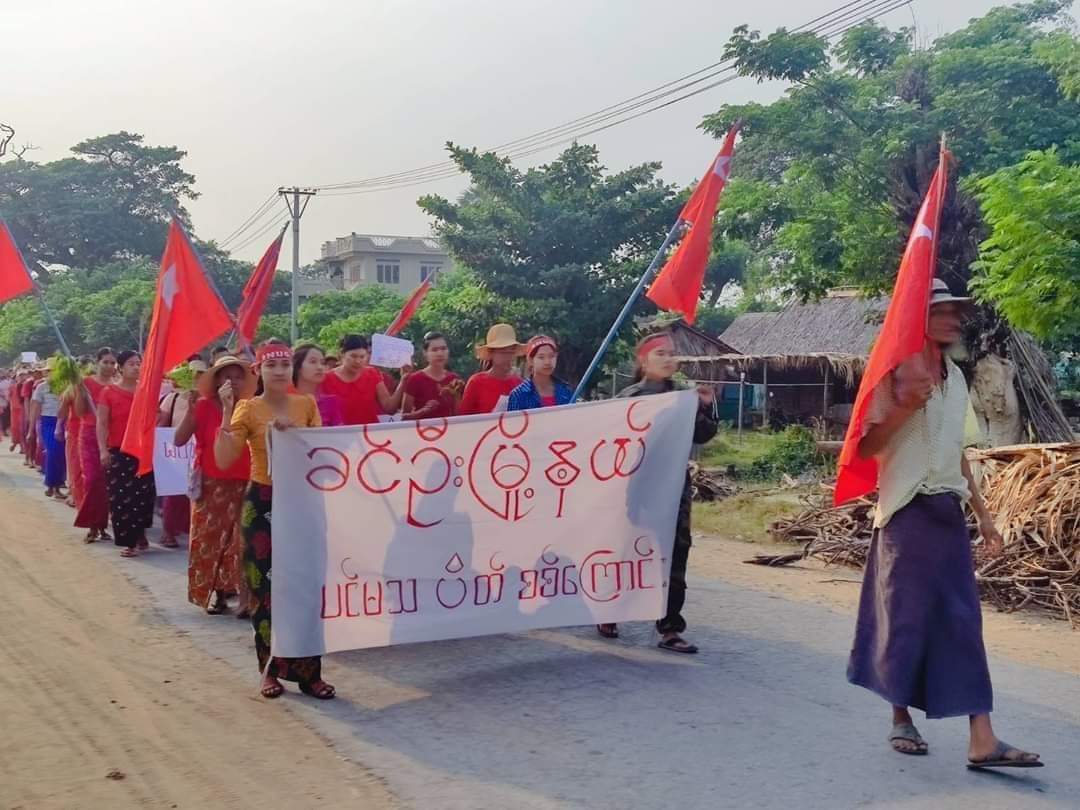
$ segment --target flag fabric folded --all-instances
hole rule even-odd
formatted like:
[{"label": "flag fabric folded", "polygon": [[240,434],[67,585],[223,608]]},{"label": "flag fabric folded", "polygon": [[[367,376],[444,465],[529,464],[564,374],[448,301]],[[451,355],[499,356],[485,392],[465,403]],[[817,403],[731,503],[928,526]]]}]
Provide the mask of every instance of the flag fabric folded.
[{"label": "flag fabric folded", "polygon": [[871,352],[857,395],[838,465],[838,474],[834,500],[837,505],[873,492],[878,485],[878,465],[874,458],[859,458],[858,447],[865,433],[865,419],[875,388],[905,360],[924,351],[926,344],[926,327],[931,290],[936,267],[939,225],[946,192],[949,154],[942,149],[940,161],[913,227],[903,256],[888,309],[880,332]]},{"label": "flag fabric folded", "polygon": [[270,296],[276,274],[279,255],[285,231],[284,228],[273,243],[269,246],[252,273],[243,291],[242,301],[236,315],[238,344],[248,350],[254,342],[257,328]]},{"label": "flag fabric folded", "polygon": [[234,320],[207,276],[204,268],[180,223],[174,219],[171,224],[158,278],[157,289],[141,372],[121,450],[139,460],[138,474],[142,475],[151,472],[161,383],[165,372],[199,351],[233,327]]},{"label": "flag fabric folded", "polygon": [[383,334],[389,336],[395,336],[401,332],[413,317],[433,285],[432,279],[428,278],[417,288],[413,292],[403,306],[401,310]]},{"label": "flag fabric folded", "polygon": [[34,282],[10,231],[4,221],[0,218],[0,303],[7,301],[32,291],[34,287]]},{"label": "flag fabric folded", "polygon": [[740,127],[737,123],[729,131],[718,155],[679,214],[679,220],[690,228],[645,295],[662,309],[680,313],[688,324],[694,323],[711,249],[712,227],[721,193],[728,178],[735,142]]}]

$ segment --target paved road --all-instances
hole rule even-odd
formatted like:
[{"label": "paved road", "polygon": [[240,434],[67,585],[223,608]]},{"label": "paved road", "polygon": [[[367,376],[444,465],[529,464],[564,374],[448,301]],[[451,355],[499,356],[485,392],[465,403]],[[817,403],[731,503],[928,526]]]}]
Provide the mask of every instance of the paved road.
[{"label": "paved road", "polygon": [[[330,741],[338,754],[372,768],[407,805],[419,808],[801,808],[1080,808],[1080,678],[994,659],[999,733],[1043,753],[1050,768],[990,776],[963,768],[967,723],[956,720],[919,724],[932,745],[932,756],[916,759],[891,753],[884,742],[889,716],[878,698],[845,683],[843,673],[852,627],[850,616],[717,582],[692,579],[688,610],[700,656],[681,658],[655,650],[650,626],[625,626],[622,640],[608,643],[586,629],[547,631],[357,652],[329,657],[324,672],[337,685],[339,698],[325,705],[290,694],[271,709],[293,711]],[[169,621],[209,653],[230,662],[257,684],[249,626],[230,617],[207,617],[185,603],[185,553],[156,548],[136,562],[119,560],[114,548],[95,545],[86,552],[125,569],[148,593],[147,622]],[[15,483],[37,501],[36,484],[16,474]],[[65,507],[49,505],[60,518],[71,519]]]}]

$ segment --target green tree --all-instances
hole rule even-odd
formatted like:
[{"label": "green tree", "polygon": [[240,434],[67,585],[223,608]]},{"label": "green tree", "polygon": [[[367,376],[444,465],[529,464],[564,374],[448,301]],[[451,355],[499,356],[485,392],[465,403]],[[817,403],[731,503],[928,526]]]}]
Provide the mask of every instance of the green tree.
[{"label": "green tree", "polygon": [[194,178],[180,166],[186,153],[174,147],[147,146],[142,135],[120,132],[83,141],[72,148],[74,156],[43,164],[22,160],[0,163],[0,208],[27,258],[50,264],[89,267],[115,259],[147,255],[161,256],[169,219],[174,212],[187,224],[188,216],[182,201],[195,199]]},{"label": "green tree", "polygon": [[1065,165],[1056,149],[1031,153],[1018,165],[1005,168],[972,183],[992,232],[981,248],[981,256],[973,286],[980,297],[996,306],[1011,323],[1045,340],[1064,341],[1080,337],[1080,165]]},{"label": "green tree", "polygon": [[[456,203],[434,195],[421,198],[419,206],[435,219],[435,230],[460,265],[472,271],[450,295],[472,299],[455,312],[480,313],[490,301],[500,306],[475,327],[478,338],[496,318],[513,322],[523,335],[531,331],[556,332],[564,345],[559,359],[564,373],[572,378],[580,375],[680,208],[673,189],[658,179],[659,164],[648,163],[608,175],[594,146],[574,144],[549,164],[523,171],[494,154],[448,145],[450,158],[472,179],[471,187]],[[432,325],[425,305],[423,322]]]}]

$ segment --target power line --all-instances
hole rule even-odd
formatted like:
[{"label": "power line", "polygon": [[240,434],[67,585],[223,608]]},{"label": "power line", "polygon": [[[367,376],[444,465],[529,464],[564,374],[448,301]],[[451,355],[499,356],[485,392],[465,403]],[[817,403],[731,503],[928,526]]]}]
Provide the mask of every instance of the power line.
[{"label": "power line", "polygon": [[219,246],[224,246],[229,242],[234,240],[245,230],[250,227],[252,222],[263,214],[268,208],[272,206],[277,197],[277,192],[273,193],[257,207],[255,212],[251,215],[238,227],[219,242]]},{"label": "power line", "polygon": [[[514,159],[606,129],[595,125],[628,114],[720,75],[734,72],[734,59],[721,61],[591,114],[483,151],[497,151],[508,146],[515,147],[502,156]],[[796,33],[822,22],[811,32],[830,37],[849,31],[848,21],[861,20],[887,13],[909,4],[911,0],[858,0],[848,3],[795,29]],[[349,182],[318,186],[334,197],[347,190],[376,188],[381,190],[412,185],[417,181],[428,181],[448,178],[460,174],[456,164],[449,160],[411,170]],[[712,83],[698,90],[703,91],[724,84],[726,80]],[[683,100],[699,93],[693,91],[678,98]],[[631,120],[641,116],[631,115],[618,121]],[[653,109],[661,109],[669,104],[661,104]]]}]

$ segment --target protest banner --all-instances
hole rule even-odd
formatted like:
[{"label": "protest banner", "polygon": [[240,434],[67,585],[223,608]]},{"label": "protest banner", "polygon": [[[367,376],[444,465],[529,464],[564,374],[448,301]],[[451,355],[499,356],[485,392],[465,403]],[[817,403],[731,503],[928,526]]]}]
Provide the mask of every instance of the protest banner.
[{"label": "protest banner", "polygon": [[194,437],[184,446],[176,447],[174,443],[175,428],[169,427],[156,427],[155,432],[155,442],[153,458],[153,468],[157,495],[161,497],[186,494],[188,490],[189,475],[195,456],[195,441]]},{"label": "protest banner", "polygon": [[275,431],[273,435],[273,654],[296,657],[344,650],[553,627],[659,618],[664,612],[670,559],[698,399],[693,391],[532,411],[373,426]]},{"label": "protest banner", "polygon": [[412,363],[415,350],[413,344],[407,340],[377,333],[372,335],[371,352],[371,365],[382,368],[393,369],[399,369]]}]

